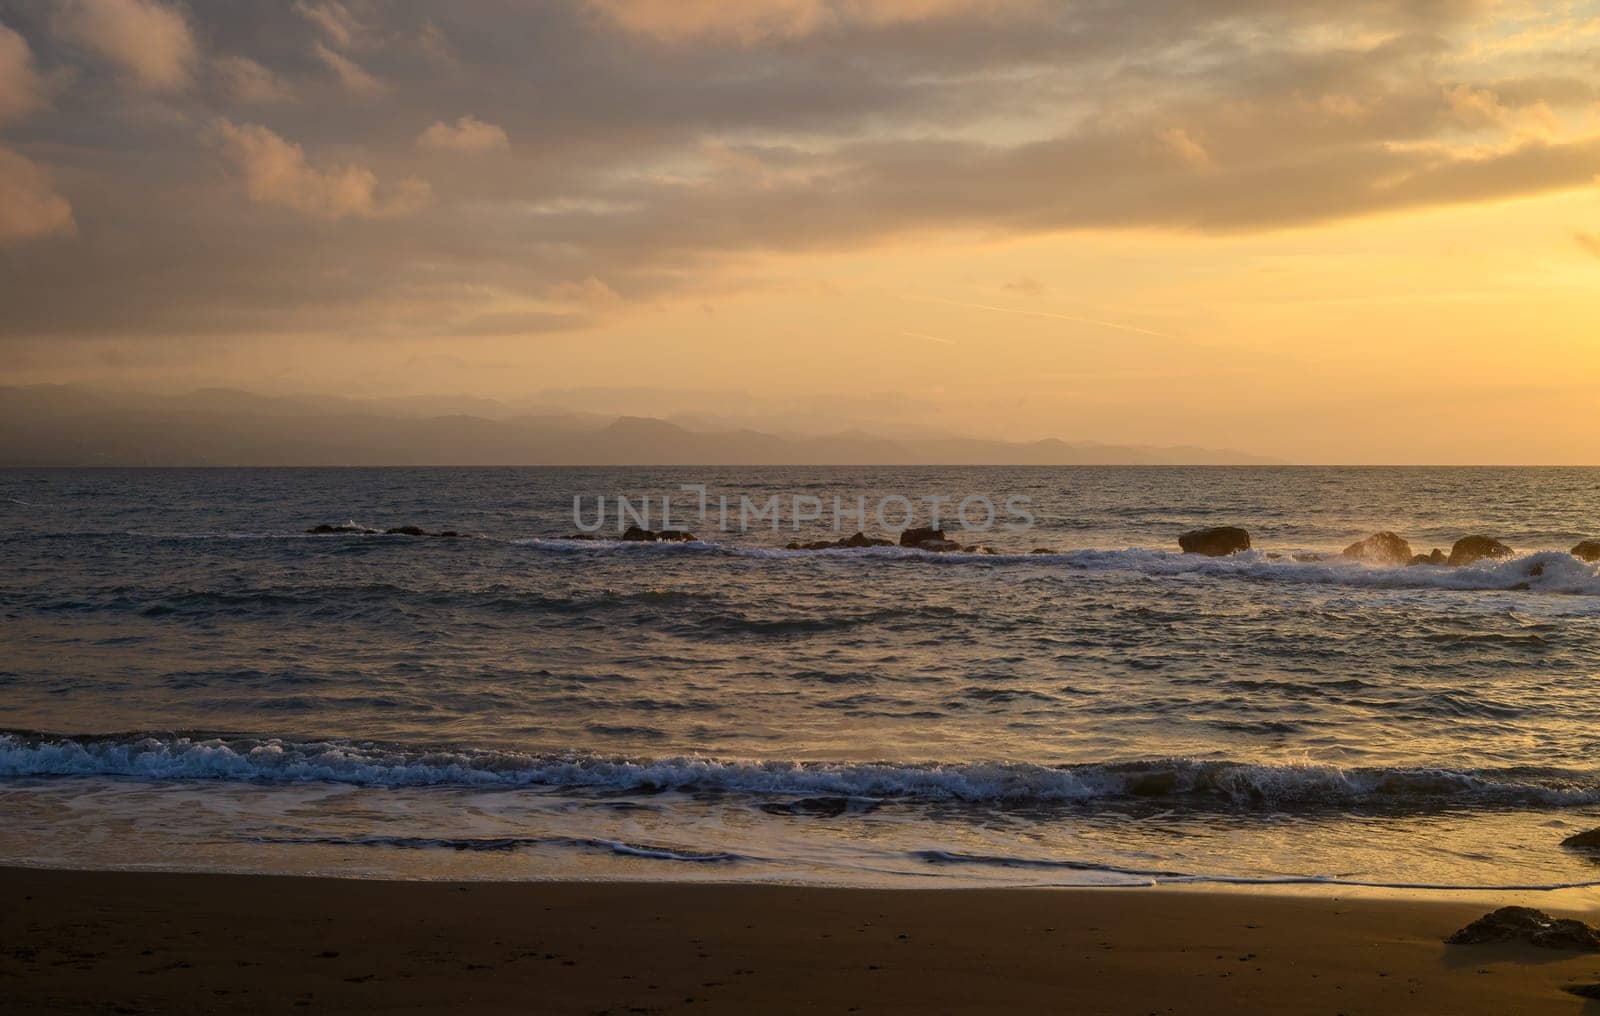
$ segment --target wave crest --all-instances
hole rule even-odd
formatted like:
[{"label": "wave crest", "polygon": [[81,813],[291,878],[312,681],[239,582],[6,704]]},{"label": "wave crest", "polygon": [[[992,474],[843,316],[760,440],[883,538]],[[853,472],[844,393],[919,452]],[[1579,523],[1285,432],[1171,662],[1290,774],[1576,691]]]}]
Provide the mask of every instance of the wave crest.
[{"label": "wave crest", "polygon": [[861,763],[729,760],[684,756],[654,759],[609,757],[583,753],[536,754],[483,750],[426,750],[370,742],[328,741],[301,742],[272,738],[186,736],[161,734],[74,736],[13,732],[0,734],[0,778],[103,776],[155,780],[219,780],[267,783],[322,782],[377,787],[546,788],[652,793],[665,791],[765,795],[829,795],[909,802],[951,802],[993,806],[1086,805],[1102,802],[1152,801],[1187,807],[1262,810],[1307,808],[1398,809],[1421,807],[1575,807],[1600,803],[1600,772],[1547,769],[1451,769],[1431,767],[1341,767],[1311,764],[1269,765],[1222,760],[1169,759],[1049,766],[1020,763]]}]

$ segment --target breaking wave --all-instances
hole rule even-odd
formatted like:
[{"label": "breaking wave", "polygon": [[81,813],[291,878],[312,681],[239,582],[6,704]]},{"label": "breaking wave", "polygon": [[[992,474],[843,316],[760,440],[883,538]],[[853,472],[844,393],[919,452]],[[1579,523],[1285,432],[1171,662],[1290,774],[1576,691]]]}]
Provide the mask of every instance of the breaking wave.
[{"label": "breaking wave", "polygon": [[639,793],[677,792],[771,795],[822,795],[912,803],[956,803],[1012,807],[1146,801],[1199,809],[1287,810],[1313,808],[1396,810],[1435,808],[1567,808],[1600,803],[1600,771],[1533,768],[1467,769],[1254,764],[1230,761],[1170,759],[1046,766],[1018,763],[908,764],[730,760],[685,756],[654,759],[612,757],[583,753],[537,754],[484,750],[429,750],[369,742],[157,734],[91,736],[13,732],[0,734],[0,778],[115,777],[149,780],[215,780],[269,783],[321,782],[369,787],[541,788]]}]

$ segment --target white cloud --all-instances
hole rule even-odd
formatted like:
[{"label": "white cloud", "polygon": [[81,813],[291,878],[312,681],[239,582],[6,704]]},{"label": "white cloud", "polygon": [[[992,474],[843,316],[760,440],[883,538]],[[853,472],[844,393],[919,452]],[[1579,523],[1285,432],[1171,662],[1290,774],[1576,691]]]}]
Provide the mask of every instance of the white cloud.
[{"label": "white cloud", "polygon": [[376,174],[366,167],[350,164],[316,168],[309,163],[302,147],[257,124],[237,125],[223,118],[215,126],[228,155],[242,175],[246,193],[253,202],[281,205],[310,216],[332,220],[348,217],[376,218],[404,214],[421,206],[431,194],[427,182],[409,177],[390,187],[381,188]]},{"label": "white cloud", "polygon": [[35,71],[31,51],[26,40],[20,34],[0,24],[0,124],[22,118],[45,104],[47,97],[45,83]]},{"label": "white cloud", "polygon": [[370,97],[380,94],[385,91],[384,83],[351,59],[318,41],[314,46],[314,51],[320,60],[336,75],[347,90],[359,96]]},{"label": "white cloud", "polygon": [[63,34],[120,68],[142,87],[154,90],[175,90],[189,85],[198,50],[181,10],[148,0],[71,0],[62,7],[60,26]]},{"label": "white cloud", "polygon": [[434,123],[420,134],[417,139],[418,146],[425,149],[444,150],[475,154],[507,149],[509,145],[507,134],[500,126],[483,121],[471,115],[464,115],[456,120],[453,125],[440,121]]},{"label": "white cloud", "polygon": [[211,64],[212,72],[227,94],[235,101],[258,105],[278,104],[292,101],[294,96],[292,87],[266,67],[251,59],[240,56],[227,56],[214,59]]},{"label": "white cloud", "polygon": [[0,147],[0,244],[75,231],[75,225],[71,205],[56,191],[47,171],[21,155]]}]

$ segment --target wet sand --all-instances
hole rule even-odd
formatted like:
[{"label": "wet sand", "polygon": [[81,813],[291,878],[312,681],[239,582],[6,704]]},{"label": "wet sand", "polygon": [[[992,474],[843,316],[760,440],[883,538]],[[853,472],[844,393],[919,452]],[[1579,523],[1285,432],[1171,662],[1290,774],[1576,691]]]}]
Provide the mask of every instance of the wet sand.
[{"label": "wet sand", "polygon": [[[0,869],[0,1008],[7,1012],[452,1012],[647,1013],[1059,1011],[1081,1013],[1600,1013],[1600,1002],[1578,998],[1562,988],[1600,981],[1600,956],[1513,946],[1445,947],[1442,937],[1491,908],[1481,899],[1353,899],[1330,891],[1306,895],[1171,890],[871,890],[667,883],[425,883],[254,876]],[[1595,919],[1596,913],[1535,901],[1555,914]]]}]

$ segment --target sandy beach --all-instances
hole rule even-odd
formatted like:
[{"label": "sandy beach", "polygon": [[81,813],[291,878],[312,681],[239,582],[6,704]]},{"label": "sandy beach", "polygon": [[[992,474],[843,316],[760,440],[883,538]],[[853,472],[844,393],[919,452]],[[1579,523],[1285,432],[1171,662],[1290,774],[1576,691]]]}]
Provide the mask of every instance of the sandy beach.
[{"label": "sandy beach", "polygon": [[256,876],[0,869],[0,992],[8,1012],[437,1011],[591,1013],[712,1012],[936,1012],[1221,1013],[1298,1011],[1308,1013],[1596,1012],[1600,1007],[1563,989],[1600,980],[1600,956],[1513,946],[1444,946],[1441,938],[1504,899],[1352,899],[1347,896],[1159,889],[898,891],[656,883],[436,883]]}]

